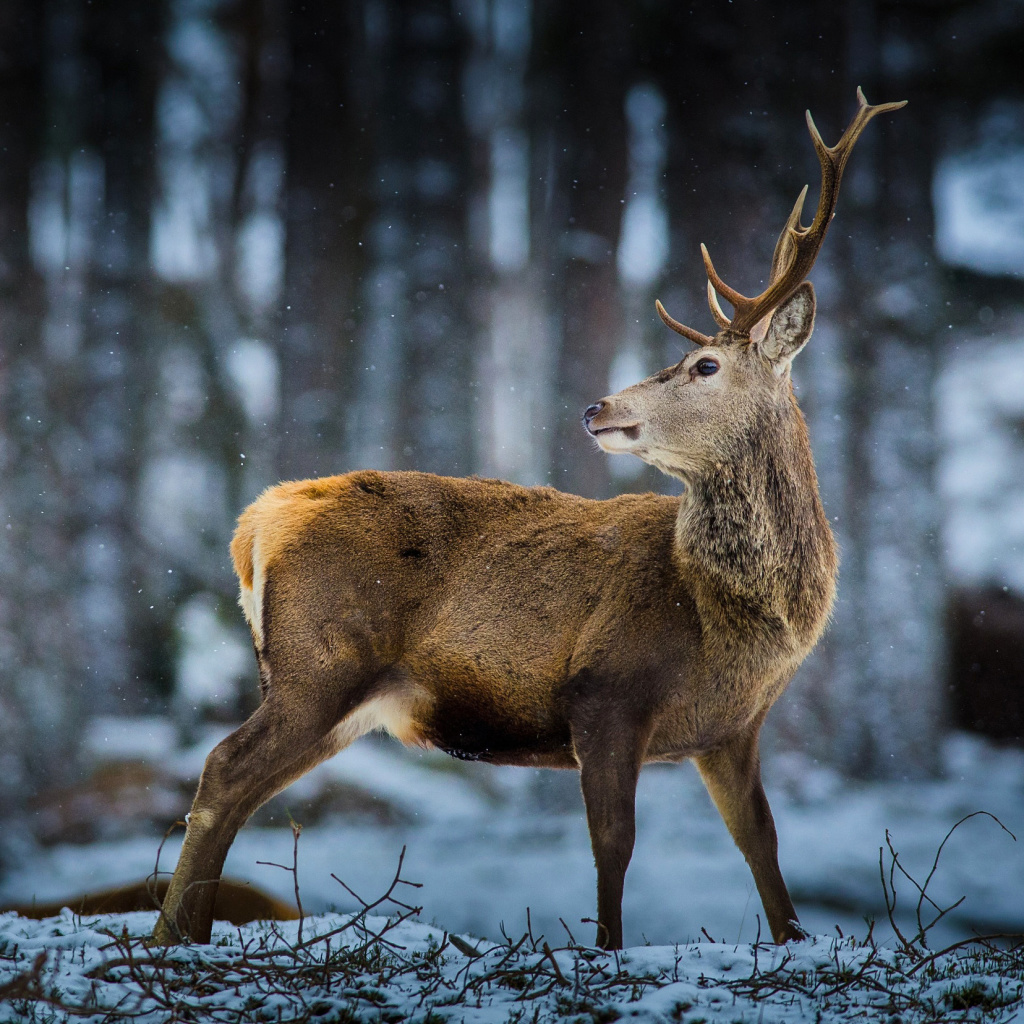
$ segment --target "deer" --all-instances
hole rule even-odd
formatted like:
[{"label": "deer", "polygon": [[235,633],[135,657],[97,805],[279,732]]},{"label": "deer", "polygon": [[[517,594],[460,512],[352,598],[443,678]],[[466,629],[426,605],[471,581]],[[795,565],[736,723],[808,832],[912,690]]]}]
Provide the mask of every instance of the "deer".
[{"label": "deer", "polygon": [[[779,866],[777,834],[761,777],[759,734],[766,715],[820,637],[831,614],[838,569],[837,549],[821,502],[808,434],[791,382],[791,363],[812,336],[816,305],[810,273],[835,211],[843,170],[858,136],[873,117],[905,103],[869,105],[858,87],[858,109],[836,146],[826,147],[808,110],[805,118],[821,168],[820,198],[809,228],[801,220],[807,187],[800,192],[775,247],[767,288],[751,299],[723,282],[702,244],[709,308],[719,330],[712,336],[683,325],[655,303],[663,323],[695,346],[678,363],[587,407],[582,425],[603,452],[632,454],[684,483],[682,495],[625,494],[604,501],[491,479],[445,477],[410,471],[362,471],[271,486],[241,514],[230,548],[259,669],[262,703],[246,722],[214,748],[205,761],[177,864],[152,936],[157,943],[209,942],[218,880],[235,834],[259,805],[371,729],[470,761],[578,770],[597,875],[597,946],[622,948],[622,890],[635,839],[635,793],[645,763],[692,761],[752,873],[775,943],[805,938]],[[719,296],[734,308],[727,318]]]}]

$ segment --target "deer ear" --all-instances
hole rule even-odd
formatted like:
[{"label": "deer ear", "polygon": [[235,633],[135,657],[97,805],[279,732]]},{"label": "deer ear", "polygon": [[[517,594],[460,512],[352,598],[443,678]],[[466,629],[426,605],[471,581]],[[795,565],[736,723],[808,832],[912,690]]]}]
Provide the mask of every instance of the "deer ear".
[{"label": "deer ear", "polygon": [[772,363],[776,373],[781,376],[788,370],[793,359],[809,340],[813,329],[816,304],[813,286],[808,282],[803,282],[787,300],[774,311],[765,336],[761,343],[761,351]]}]

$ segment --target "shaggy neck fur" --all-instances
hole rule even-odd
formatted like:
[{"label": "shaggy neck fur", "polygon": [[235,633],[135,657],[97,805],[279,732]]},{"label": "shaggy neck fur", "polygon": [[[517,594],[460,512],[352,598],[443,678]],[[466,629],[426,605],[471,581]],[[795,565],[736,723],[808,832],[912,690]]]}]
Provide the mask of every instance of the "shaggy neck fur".
[{"label": "shaggy neck fur", "polygon": [[676,550],[684,573],[689,577],[705,629],[738,642],[747,639],[803,654],[814,644],[824,627],[834,596],[837,556],[835,544],[819,498],[817,481],[803,417],[791,393],[778,404],[768,407],[734,443],[730,457],[689,476],[676,525]]}]

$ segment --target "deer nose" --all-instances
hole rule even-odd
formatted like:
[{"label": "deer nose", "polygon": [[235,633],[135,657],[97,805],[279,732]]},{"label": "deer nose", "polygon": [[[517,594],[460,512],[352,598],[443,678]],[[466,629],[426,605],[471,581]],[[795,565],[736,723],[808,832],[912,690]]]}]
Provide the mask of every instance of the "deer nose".
[{"label": "deer nose", "polygon": [[585,410],[582,418],[584,427],[589,431],[591,422],[604,407],[605,402],[598,402],[591,405]]}]

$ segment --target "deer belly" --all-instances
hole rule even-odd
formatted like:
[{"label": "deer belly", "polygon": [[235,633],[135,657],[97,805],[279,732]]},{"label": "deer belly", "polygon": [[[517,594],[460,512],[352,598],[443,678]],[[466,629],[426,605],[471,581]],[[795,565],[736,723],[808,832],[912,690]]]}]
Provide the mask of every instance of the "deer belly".
[{"label": "deer belly", "polygon": [[534,723],[503,718],[464,705],[442,703],[436,706],[436,712],[423,731],[434,746],[459,759],[492,763],[576,768],[568,728],[539,727]]},{"label": "deer belly", "polygon": [[560,712],[554,681],[531,673],[509,672],[483,658],[448,651],[443,659],[411,659],[405,670],[430,696],[429,706],[424,710],[420,727],[426,741],[458,758],[501,764],[546,765],[556,767],[575,767],[568,723]]}]

